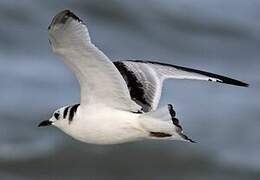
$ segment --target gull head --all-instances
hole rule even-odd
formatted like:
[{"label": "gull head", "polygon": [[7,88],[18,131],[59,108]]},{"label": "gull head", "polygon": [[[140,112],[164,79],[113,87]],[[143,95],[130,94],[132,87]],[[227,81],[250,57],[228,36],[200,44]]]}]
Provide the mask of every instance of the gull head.
[{"label": "gull head", "polygon": [[56,126],[62,126],[62,124],[65,124],[65,118],[64,120],[62,115],[64,114],[64,108],[59,108],[61,109],[57,109],[56,112],[55,110],[51,118],[47,120],[42,121],[38,126],[39,127],[45,127],[53,125]]},{"label": "gull head", "polygon": [[38,126],[38,127],[42,127],[49,126],[53,125],[61,129],[65,129],[68,128],[72,121],[75,119],[76,115],[79,105],[80,104],[73,104],[75,105],[66,106],[56,110],[53,114],[51,118],[47,120],[41,122]]}]

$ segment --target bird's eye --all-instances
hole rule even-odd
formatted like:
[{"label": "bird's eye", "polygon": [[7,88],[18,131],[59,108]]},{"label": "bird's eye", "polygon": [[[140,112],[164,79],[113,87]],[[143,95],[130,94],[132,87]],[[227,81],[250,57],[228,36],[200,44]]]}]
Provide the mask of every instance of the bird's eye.
[{"label": "bird's eye", "polygon": [[59,113],[56,112],[55,114],[54,112],[54,116],[58,121],[59,117]]}]

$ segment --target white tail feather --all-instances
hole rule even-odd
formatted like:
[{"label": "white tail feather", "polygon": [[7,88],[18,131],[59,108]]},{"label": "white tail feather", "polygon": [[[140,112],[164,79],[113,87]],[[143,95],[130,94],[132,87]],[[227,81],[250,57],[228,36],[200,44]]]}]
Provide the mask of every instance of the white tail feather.
[{"label": "white tail feather", "polygon": [[155,111],[152,111],[140,116],[140,122],[145,129],[149,132],[149,138],[156,139],[163,139],[178,140],[182,140],[191,142],[195,142],[189,138],[183,132],[181,125],[180,126],[179,121],[175,116],[176,114],[171,104],[168,105]]}]

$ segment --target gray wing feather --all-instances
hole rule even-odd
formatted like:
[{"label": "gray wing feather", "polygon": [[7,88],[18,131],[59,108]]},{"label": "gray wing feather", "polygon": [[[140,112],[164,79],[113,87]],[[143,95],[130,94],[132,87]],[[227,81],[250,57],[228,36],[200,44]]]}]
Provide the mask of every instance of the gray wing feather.
[{"label": "gray wing feather", "polygon": [[223,76],[207,72],[189,68],[168,64],[156,62],[149,61],[133,60],[126,60],[124,61],[120,61],[114,62],[115,65],[120,72],[127,84],[132,99],[138,104],[143,107],[143,112],[148,112],[157,108],[160,99],[163,82],[166,79],[172,78],[177,79],[187,79],[202,80],[223,83],[239,86],[249,86],[246,83],[233,79]]}]

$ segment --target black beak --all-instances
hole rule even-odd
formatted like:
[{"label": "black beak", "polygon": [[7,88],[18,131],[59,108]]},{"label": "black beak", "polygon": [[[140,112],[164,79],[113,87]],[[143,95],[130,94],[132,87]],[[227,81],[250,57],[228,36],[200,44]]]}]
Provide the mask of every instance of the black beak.
[{"label": "black beak", "polygon": [[42,121],[38,126],[39,127],[48,126],[52,125],[52,122],[48,120],[44,120],[46,121]]}]

